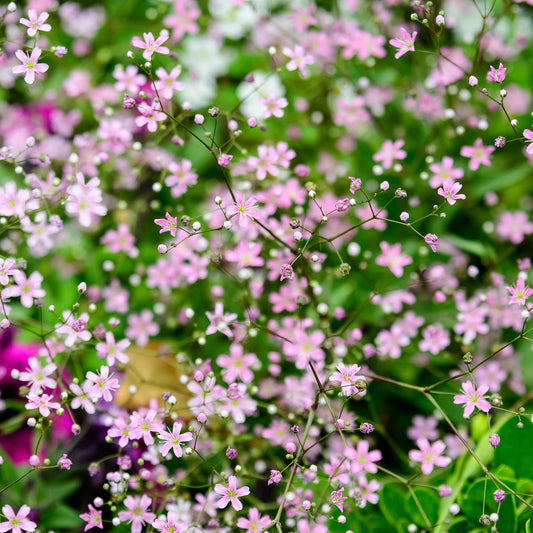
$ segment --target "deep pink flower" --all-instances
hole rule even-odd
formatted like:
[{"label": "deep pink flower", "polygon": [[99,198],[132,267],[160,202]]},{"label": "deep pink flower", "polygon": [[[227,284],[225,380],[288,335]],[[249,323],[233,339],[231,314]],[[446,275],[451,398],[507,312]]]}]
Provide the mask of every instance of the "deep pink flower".
[{"label": "deep pink flower", "polygon": [[438,189],[437,193],[445,198],[450,205],[454,205],[457,200],[463,200],[467,197],[463,194],[458,194],[458,191],[462,188],[462,184],[450,180],[446,180],[443,184],[443,186]]},{"label": "deep pink flower", "polygon": [[103,529],[102,511],[95,509],[92,505],[88,504],[89,512],[84,513],[80,515],[81,519],[87,522],[83,531],[87,531],[95,527]]},{"label": "deep pink flower", "polygon": [[510,293],[511,297],[509,301],[509,304],[525,305],[527,298],[533,294],[533,289],[525,285],[525,280],[521,277],[519,277],[515,285],[506,287],[507,291]]}]

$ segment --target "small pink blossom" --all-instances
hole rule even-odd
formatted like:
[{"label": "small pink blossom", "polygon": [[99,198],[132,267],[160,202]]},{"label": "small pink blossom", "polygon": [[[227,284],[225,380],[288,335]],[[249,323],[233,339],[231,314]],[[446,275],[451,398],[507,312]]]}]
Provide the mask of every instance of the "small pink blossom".
[{"label": "small pink blossom", "polygon": [[181,433],[182,424],[178,422],[174,422],[172,431],[163,431],[159,433],[158,438],[164,442],[161,448],[161,455],[166,456],[171,449],[178,458],[182,457],[183,453],[181,447],[183,443],[191,441],[194,435],[190,432]]},{"label": "small pink blossom", "polygon": [[248,226],[249,221],[254,221],[259,218],[256,209],[257,199],[253,196],[246,200],[240,191],[235,191],[235,202],[226,208],[226,215],[230,218],[238,214],[238,222],[239,226],[244,227]]},{"label": "small pink blossom", "polygon": [[227,486],[224,484],[219,484],[215,485],[214,491],[221,496],[217,503],[217,507],[221,509],[225,508],[230,502],[235,511],[239,511],[243,508],[243,504],[240,502],[239,498],[247,495],[251,492],[248,486],[237,488],[237,478],[234,476],[229,476]]},{"label": "small pink blossom", "polygon": [[517,304],[522,306],[525,305],[526,301],[533,293],[533,289],[525,285],[525,280],[521,277],[519,277],[515,285],[506,287],[507,291],[510,293],[511,297],[508,304]]},{"label": "small pink blossom", "polygon": [[284,47],[282,51],[284,55],[290,58],[290,60],[285,67],[290,71],[299,70],[304,77],[307,73],[307,65],[312,65],[314,62],[314,57],[311,55],[306,53],[305,49],[300,45],[295,45],[294,48]]},{"label": "small pink blossom", "polygon": [[475,171],[482,165],[491,166],[490,155],[495,150],[495,146],[484,146],[481,138],[477,138],[475,141],[473,146],[463,146],[460,151],[460,155],[467,158],[470,158],[469,165],[470,170]]},{"label": "small pink blossom", "polygon": [[27,35],[31,37],[35,36],[38,31],[50,32],[51,28],[50,24],[45,23],[49,16],[48,12],[43,12],[38,16],[36,11],[33,9],[28,9],[28,19],[22,18],[18,21],[23,25],[28,27],[27,31]]},{"label": "small pink blossom", "polygon": [[454,396],[454,404],[465,404],[463,414],[464,418],[468,418],[473,412],[476,407],[480,410],[486,413],[491,409],[491,405],[487,400],[483,399],[483,395],[488,391],[489,385],[486,384],[482,385],[476,389],[472,381],[469,380],[462,384],[462,389],[465,394],[459,394]]},{"label": "small pink blossom", "polygon": [[446,180],[443,184],[438,190],[437,193],[445,198],[450,205],[454,205],[457,200],[463,200],[467,197],[463,194],[458,194],[458,191],[462,188],[462,184],[450,180]]},{"label": "small pink blossom", "polygon": [[426,438],[421,438],[416,440],[416,444],[420,450],[411,450],[409,453],[409,459],[415,462],[420,462],[422,473],[426,475],[430,474],[433,470],[435,466],[440,467],[445,467],[449,465],[451,461],[450,458],[442,455],[446,447],[445,443],[439,440],[431,444]]},{"label": "small pink blossom", "polygon": [[27,505],[22,505],[19,510],[15,513],[14,509],[9,505],[4,505],[2,508],[2,512],[8,522],[0,522],[0,533],[11,531],[13,533],[21,533],[22,531],[33,532],[37,528],[37,524],[27,518],[32,509]]},{"label": "small pink blossom", "polygon": [[85,525],[84,532],[95,527],[103,529],[102,511],[95,509],[92,505],[88,504],[89,512],[84,513],[80,515],[80,518],[88,523]]},{"label": "small pink blossom", "polygon": [[134,497],[130,495],[125,498],[124,503],[127,509],[126,511],[119,511],[118,516],[121,521],[127,521],[131,522],[131,533],[141,533],[143,527],[145,523],[152,523],[156,516],[155,513],[148,511],[148,510],[152,503],[152,499],[144,493],[143,495]]},{"label": "small pink blossom", "polygon": [[401,250],[401,243],[396,243],[391,245],[387,242],[383,241],[380,243],[381,253],[376,259],[376,264],[380,266],[388,267],[393,274],[397,277],[401,277],[403,275],[404,267],[412,263],[413,261],[411,257],[407,255],[402,255]]},{"label": "small pink blossom", "polygon": [[24,81],[28,84],[32,84],[35,80],[35,73],[43,73],[47,71],[49,67],[49,65],[42,63],[38,63],[42,51],[37,47],[32,50],[30,55],[26,54],[21,50],[15,51],[15,55],[23,65],[14,66],[12,70],[14,74],[25,74]]},{"label": "small pink blossom", "polygon": [[506,74],[506,68],[504,68],[502,63],[500,62],[499,66],[496,70],[491,64],[490,70],[487,74],[487,81],[490,83],[501,83],[505,80]]},{"label": "small pink blossom", "polygon": [[168,38],[168,35],[161,34],[156,40],[151,32],[145,32],[142,39],[137,36],[132,37],[131,45],[135,48],[144,50],[143,54],[143,58],[148,61],[151,60],[153,54],[156,53],[165,54],[163,55],[169,54],[169,48],[161,46]]},{"label": "small pink blossom", "polygon": [[533,131],[529,129],[525,129],[523,132],[523,136],[527,139],[526,144],[527,142],[526,151],[527,153],[531,155],[533,154]]},{"label": "small pink blossom", "polygon": [[431,248],[433,252],[437,252],[438,250],[438,246],[439,240],[436,234],[427,233],[424,239],[426,244]]},{"label": "small pink blossom", "polygon": [[414,43],[417,35],[416,31],[411,34],[404,28],[400,28],[401,38],[396,38],[389,40],[389,44],[399,49],[398,50],[395,55],[395,58],[398,59],[406,53],[415,51]]},{"label": "small pink blossom", "polygon": [[155,219],[154,222],[162,228],[159,233],[170,232],[172,237],[176,237],[178,226],[177,217],[173,217],[166,211],[165,218]]}]

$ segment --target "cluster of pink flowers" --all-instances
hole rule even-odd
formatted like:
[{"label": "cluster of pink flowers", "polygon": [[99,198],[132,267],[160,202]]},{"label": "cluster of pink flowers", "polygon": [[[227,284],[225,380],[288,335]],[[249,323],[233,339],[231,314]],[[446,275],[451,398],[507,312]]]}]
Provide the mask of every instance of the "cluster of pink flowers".
[{"label": "cluster of pink flowers", "polygon": [[[526,196],[507,189],[495,179],[510,160],[521,162],[501,179],[519,188],[533,160],[533,131],[516,119],[531,110],[529,93],[519,87],[515,57],[528,46],[521,33],[506,47],[490,16],[474,13],[483,30],[468,37],[460,11],[437,12],[432,4],[413,3],[410,21],[394,1],[371,3],[371,18],[361,2],[347,0],[331,10],[312,3],[303,7],[280,1],[273,11],[256,2],[210,0],[207,12],[197,0],[175,0],[132,14],[141,35],[129,35],[123,57],[109,58],[108,6],[43,1],[0,8],[0,21],[9,37],[0,56],[0,85],[7,93],[0,122],[0,298],[0,416],[12,433],[0,436],[0,461],[31,468],[0,488],[8,497],[0,515],[0,533],[61,529],[53,520],[52,502],[36,489],[32,508],[10,487],[57,473],[69,480],[82,469],[89,474],[83,508],[64,513],[70,530],[120,528],[132,531],[304,531],[324,533],[345,524],[348,532],[379,512],[378,502],[394,492],[391,481],[402,484],[412,501],[400,506],[410,518],[385,516],[389,527],[411,522],[428,530],[451,521],[463,496],[441,483],[455,459],[474,450],[467,421],[474,415],[499,428],[498,412],[507,399],[525,396],[529,382],[523,371],[521,348],[529,339],[531,258],[514,259],[518,244],[525,252],[533,229]],[[492,503],[500,504],[512,491],[498,479],[498,469],[485,468],[496,487]],[[439,517],[423,512],[423,499],[446,499]],[[492,449],[509,445],[494,429],[486,437]],[[84,68],[84,60],[106,66],[99,73]],[[517,410],[519,425],[527,413]]]}]

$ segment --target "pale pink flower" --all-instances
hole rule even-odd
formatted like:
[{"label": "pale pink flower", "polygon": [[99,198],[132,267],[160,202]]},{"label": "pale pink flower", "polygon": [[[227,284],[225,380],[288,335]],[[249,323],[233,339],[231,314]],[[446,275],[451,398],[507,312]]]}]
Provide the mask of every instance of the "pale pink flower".
[{"label": "pale pink flower", "polygon": [[38,409],[40,414],[44,417],[48,417],[51,413],[51,408],[56,410],[61,407],[59,403],[52,401],[53,397],[51,395],[45,394],[38,395],[34,393],[29,392],[26,397],[28,401],[25,405],[26,409]]},{"label": "pale pink flower", "polygon": [[16,263],[14,259],[8,258],[4,260],[0,266],[0,284],[6,286],[9,282],[9,276],[13,276],[15,272],[18,272],[18,269],[16,267]]},{"label": "pale pink flower", "polygon": [[137,36],[132,37],[131,45],[135,48],[144,50],[143,54],[143,58],[148,61],[151,60],[153,54],[156,53],[165,54],[163,55],[169,54],[169,48],[161,46],[168,38],[168,35],[160,34],[156,40],[151,32],[144,32],[143,35],[144,40]]},{"label": "pale pink flower", "polygon": [[171,236],[175,237],[177,232],[178,226],[177,217],[173,217],[166,211],[165,218],[155,219],[154,222],[162,228],[159,233],[170,232]]},{"label": "pale pink flower", "polygon": [[491,409],[491,405],[487,400],[483,399],[483,395],[488,391],[489,385],[485,384],[480,386],[476,389],[472,381],[469,380],[461,385],[464,394],[459,394],[454,396],[454,404],[465,404],[463,414],[464,418],[468,418],[473,412],[476,407],[480,410],[486,413]]},{"label": "pale pink flower", "polygon": [[209,318],[210,323],[206,331],[206,335],[214,334],[219,331],[231,339],[234,335],[228,325],[237,318],[237,314],[233,313],[224,313],[223,302],[216,302],[214,313],[210,312],[206,312],[206,316]]},{"label": "pale pink flower", "polygon": [[225,508],[230,502],[235,511],[239,511],[243,508],[243,504],[240,502],[239,498],[247,495],[251,492],[248,486],[237,488],[237,478],[234,476],[229,476],[227,486],[223,484],[219,484],[215,485],[214,491],[221,496],[217,503],[217,507],[221,509]]},{"label": "pale pink flower", "polygon": [[433,470],[435,466],[440,467],[445,467],[449,465],[451,461],[450,458],[442,455],[446,447],[445,443],[439,440],[431,444],[429,442],[426,438],[421,438],[416,440],[416,444],[420,450],[409,450],[409,459],[415,462],[420,462],[422,473],[426,475],[430,474]]},{"label": "pale pink flower", "polygon": [[34,299],[39,299],[44,297],[46,293],[41,287],[43,276],[38,272],[33,272],[28,279],[23,271],[16,271],[13,276],[16,285],[7,286],[2,292],[2,299],[8,299],[14,297],[20,297],[20,300],[23,307],[31,308],[34,302]]},{"label": "pale pink flower", "polygon": [[35,80],[35,73],[43,73],[47,71],[49,67],[49,65],[42,63],[38,63],[42,51],[37,47],[32,50],[30,55],[26,54],[21,50],[15,51],[15,55],[23,65],[14,66],[12,70],[14,74],[25,74],[24,81],[29,84],[33,84]]},{"label": "pale pink flower", "polygon": [[248,510],[248,518],[240,517],[237,522],[237,527],[248,530],[245,533],[259,533],[265,530],[271,522],[271,518],[267,515],[261,515],[256,507],[254,507]]},{"label": "pale pink flower", "polygon": [[389,40],[389,44],[399,49],[398,50],[395,55],[395,59],[399,58],[409,51],[414,52],[415,50],[414,43],[417,35],[416,31],[411,34],[404,28],[400,28],[401,38],[396,38]]},{"label": "pale pink flower", "polygon": [[28,19],[22,18],[18,21],[22,24],[28,27],[27,31],[27,35],[31,37],[35,36],[38,31],[50,32],[51,28],[50,24],[45,23],[49,16],[48,12],[44,12],[37,16],[37,12],[33,9],[28,9]]},{"label": "pale pink flower", "polygon": [[37,524],[27,518],[32,509],[27,505],[22,505],[16,514],[11,506],[6,504],[2,508],[2,512],[8,522],[0,522],[0,533],[11,531],[13,533],[21,533],[22,531],[33,532],[37,528]]},{"label": "pale pink flower", "polygon": [[383,241],[380,243],[381,253],[376,259],[376,264],[380,266],[388,267],[393,274],[397,277],[401,277],[403,275],[404,267],[414,262],[410,256],[401,254],[401,243],[396,243],[391,245],[387,242]]},{"label": "pale pink flower", "polygon": [[431,248],[433,252],[437,252],[438,250],[438,246],[439,240],[436,234],[427,233],[424,238],[426,244]]},{"label": "pale pink flower", "polygon": [[482,165],[490,166],[491,162],[489,156],[495,150],[495,146],[484,146],[481,138],[477,138],[475,141],[473,146],[463,146],[460,151],[460,155],[467,158],[470,158],[469,165],[470,170],[475,171]]},{"label": "pale pink flower", "polygon": [[300,45],[295,45],[293,49],[288,47],[284,47],[282,51],[284,55],[290,58],[290,60],[285,67],[290,71],[299,70],[304,77],[307,73],[307,65],[310,65],[314,63],[314,57],[311,55],[306,53],[305,49]]},{"label": "pale pink flower", "polygon": [[364,439],[360,439],[357,443],[356,449],[350,447],[346,449],[345,454],[347,458],[351,463],[351,471],[353,474],[357,474],[363,471],[374,474],[378,469],[374,463],[382,459],[382,453],[378,450],[369,451],[369,442]]},{"label": "pale pink flower", "polygon": [[144,493],[143,495],[134,497],[130,495],[125,498],[124,503],[127,509],[126,511],[119,511],[118,516],[121,521],[127,521],[131,522],[131,533],[141,533],[143,526],[146,522],[151,524],[156,517],[155,513],[148,511],[149,508],[152,503],[152,499]]}]

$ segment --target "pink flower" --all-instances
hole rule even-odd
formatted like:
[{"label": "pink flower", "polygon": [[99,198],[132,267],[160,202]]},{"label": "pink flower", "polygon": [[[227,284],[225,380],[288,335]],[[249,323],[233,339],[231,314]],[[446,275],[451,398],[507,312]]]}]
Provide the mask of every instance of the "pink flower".
[{"label": "pink flower", "polygon": [[165,457],[169,452],[172,449],[177,458],[182,457],[183,453],[181,447],[182,443],[188,442],[193,439],[193,434],[190,432],[181,433],[182,424],[174,421],[172,432],[167,431],[163,431],[158,434],[158,439],[165,441],[161,448],[161,454]]},{"label": "pink flower", "polygon": [[238,498],[248,495],[250,492],[248,485],[237,489],[237,478],[234,476],[229,476],[227,486],[223,484],[219,484],[215,485],[214,491],[222,497],[218,500],[217,507],[221,509],[225,508],[230,502],[235,511],[240,511],[243,507],[243,505]]},{"label": "pink flower", "polygon": [[38,63],[38,60],[41,54],[41,50],[37,47],[32,50],[30,55],[26,54],[21,50],[17,50],[15,53],[16,57],[21,61],[22,65],[15,66],[12,70],[14,74],[25,74],[24,81],[29,84],[33,84],[35,80],[35,73],[43,73],[47,71],[49,67],[49,65],[42,63]]},{"label": "pink flower", "polygon": [[350,177],[349,176],[350,184],[350,193],[353,194],[357,191],[361,189],[362,184],[362,180],[360,178]]},{"label": "pink flower", "polygon": [[531,155],[533,154],[533,131],[526,128],[523,132],[523,136],[527,139],[526,144],[527,142],[526,152]]},{"label": "pink flower", "polygon": [[237,314],[233,313],[224,313],[223,304],[222,302],[216,302],[214,313],[206,312],[208,318],[210,323],[206,331],[206,335],[214,334],[217,331],[219,331],[231,339],[234,335],[228,325],[237,318]]},{"label": "pink flower", "polygon": [[2,260],[0,267],[0,284],[6,286],[9,282],[9,276],[13,276],[15,272],[19,272],[18,271],[15,260],[10,258],[6,258],[8,259]]},{"label": "pink flower", "polygon": [[225,154],[220,154],[217,160],[218,164],[223,167],[228,167],[231,162],[233,158],[233,155]]},{"label": "pink flower", "polygon": [[109,367],[104,365],[96,372],[88,371],[86,375],[87,381],[91,382],[92,386],[89,392],[94,397],[99,398],[103,398],[104,401],[109,402],[113,400],[113,394],[120,386],[119,381],[115,378],[113,378],[113,373],[109,374],[110,370]]},{"label": "pink flower", "polygon": [[155,529],[164,533],[180,533],[184,532],[188,529],[187,525],[179,520],[179,515],[175,512],[169,511],[166,517],[155,519],[152,525]]},{"label": "pink flower", "polygon": [[307,65],[310,65],[314,63],[314,59],[312,55],[307,54],[304,48],[300,45],[294,45],[296,46],[292,49],[288,47],[284,47],[282,51],[284,55],[290,58],[290,60],[285,67],[290,71],[299,70],[304,77],[307,73]]},{"label": "pink flower", "polygon": [[429,442],[426,438],[421,438],[416,440],[416,444],[420,450],[411,450],[409,453],[409,459],[413,461],[422,463],[421,468],[423,474],[427,475],[431,473],[435,466],[440,467],[446,467],[451,462],[451,458],[440,455],[444,452],[446,447],[445,443],[439,440],[431,444]]},{"label": "pink flower", "polygon": [[473,146],[463,146],[460,151],[460,155],[464,157],[470,158],[469,166],[470,170],[475,171],[482,165],[491,166],[489,155],[495,150],[495,146],[484,146],[481,138],[477,138],[475,141]]},{"label": "pink flower", "polygon": [[33,9],[28,9],[28,15],[29,19],[23,18],[19,20],[20,23],[28,27],[27,34],[30,38],[31,37],[35,36],[38,31],[50,32],[51,26],[45,23],[49,16],[48,12],[44,12],[37,16],[37,12]]},{"label": "pink flower", "polygon": [[397,243],[391,246],[388,242],[383,241],[380,243],[381,253],[376,259],[376,264],[380,266],[388,267],[393,274],[397,277],[402,277],[404,266],[411,264],[413,260],[410,256],[401,254],[401,244]]},{"label": "pink flower", "polygon": [[401,34],[401,38],[399,39],[396,38],[389,40],[389,44],[399,49],[398,50],[395,55],[396,60],[409,51],[414,52],[415,50],[414,43],[417,35],[416,31],[411,34],[409,34],[407,30],[402,27],[400,30]]},{"label": "pink flower", "polygon": [[102,511],[95,509],[92,505],[88,504],[89,512],[81,514],[80,518],[88,523],[85,525],[84,531],[88,531],[94,527],[99,527],[97,528],[103,529],[102,515]]},{"label": "pink flower", "polygon": [[169,54],[169,49],[166,47],[160,46],[168,39],[168,35],[161,34],[156,40],[152,33],[143,33],[144,42],[140,37],[136,36],[132,37],[131,45],[135,48],[144,50],[143,55],[144,59],[149,61],[154,53],[159,53],[164,55]]},{"label": "pink flower", "polygon": [[431,248],[433,252],[437,252],[438,250],[438,244],[439,240],[436,234],[427,233],[424,239],[426,244]]},{"label": "pink flower", "polygon": [[275,93],[270,93],[268,98],[260,98],[259,100],[260,104],[264,106],[263,116],[265,119],[273,116],[278,118],[282,117],[284,113],[282,109],[288,106],[286,98],[282,97],[278,99]]},{"label": "pink flower", "polygon": [[23,271],[16,271],[13,276],[16,285],[9,286],[2,291],[2,298],[6,299],[14,297],[20,297],[20,300],[23,307],[29,308],[33,307],[34,299],[39,299],[45,296],[45,291],[40,287],[44,277],[38,272],[33,272],[28,279]]},{"label": "pink flower", "polygon": [[456,202],[456,200],[461,200],[467,197],[463,194],[457,194],[460,189],[462,188],[462,184],[450,180],[446,180],[443,184],[443,186],[438,189],[437,193],[445,198],[450,205],[454,205]]},{"label": "pink flower", "polygon": [[176,237],[177,230],[178,226],[177,217],[173,217],[166,211],[165,218],[155,219],[154,222],[162,228],[159,233],[170,232],[172,237]]},{"label": "pink flower", "polygon": [[127,496],[124,501],[127,511],[119,511],[118,516],[121,521],[131,521],[131,533],[140,533],[145,522],[152,523],[156,516],[155,514],[147,510],[150,506],[152,502],[151,498],[144,494],[140,497]]},{"label": "pink flower", "polygon": [[502,63],[500,62],[498,69],[495,69],[491,64],[490,70],[487,74],[487,81],[490,83],[501,83],[505,80],[506,74],[506,68],[504,68]]},{"label": "pink flower", "polygon": [[344,486],[342,488],[336,491],[332,491],[330,495],[330,499],[332,504],[338,508],[342,513],[343,511],[343,505],[346,500],[347,500],[347,497],[343,497]]},{"label": "pink flower", "polygon": [[380,150],[373,155],[373,160],[377,162],[381,162],[381,164],[384,169],[388,169],[392,167],[394,160],[402,160],[407,157],[407,153],[402,148],[406,142],[401,139],[394,141],[394,142],[388,139],[384,141],[384,142]]},{"label": "pink flower", "polygon": [[52,402],[53,397],[51,395],[45,394],[38,395],[34,393],[29,392],[26,397],[29,401],[25,404],[25,408],[29,410],[32,409],[38,409],[40,414],[44,417],[48,417],[51,413],[51,409],[56,409],[56,410],[60,408],[60,404],[56,402]]},{"label": "pink flower", "polygon": [[265,530],[271,521],[269,515],[260,515],[259,510],[254,507],[248,510],[248,518],[240,517],[237,522],[237,527],[248,530],[245,533],[259,533]]},{"label": "pink flower", "polygon": [[282,281],[285,279],[293,280],[293,274],[294,274],[292,266],[290,264],[286,263],[281,266],[281,274],[280,281]]},{"label": "pink flower", "polygon": [[242,227],[246,227],[249,221],[253,221],[259,218],[256,212],[256,207],[257,199],[253,196],[246,200],[240,191],[235,192],[235,203],[226,209],[226,215],[231,219],[234,215],[238,215],[238,224]]},{"label": "pink flower", "polygon": [[357,442],[357,448],[347,448],[345,454],[347,459],[351,461],[351,472],[356,475],[360,472],[365,471],[373,474],[377,472],[377,467],[374,463],[382,459],[382,453],[378,450],[369,451],[369,441],[362,439]]},{"label": "pink flower", "polygon": [[515,285],[506,287],[507,291],[510,293],[511,297],[509,301],[510,306],[512,304],[525,305],[527,299],[533,293],[533,289],[525,285],[525,280],[521,277],[519,277]]},{"label": "pink flower", "polygon": [[27,518],[31,510],[30,506],[22,505],[16,514],[11,505],[4,505],[2,508],[2,512],[7,519],[7,522],[0,522],[0,532],[2,533],[10,531],[13,533],[20,533],[23,531],[31,532],[35,531],[37,524]]},{"label": "pink flower", "polygon": [[459,394],[454,396],[454,404],[465,404],[464,408],[463,417],[468,419],[476,407],[486,413],[491,409],[491,404],[486,400],[481,397],[489,390],[489,385],[484,384],[476,389],[472,381],[468,380],[466,383],[462,383],[462,389],[465,394]]}]

